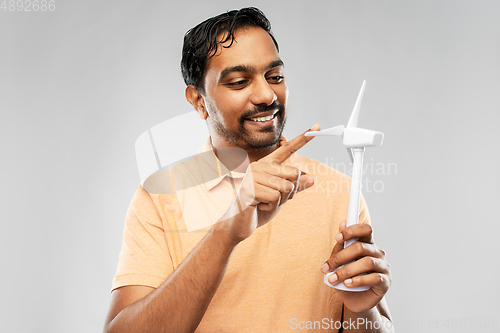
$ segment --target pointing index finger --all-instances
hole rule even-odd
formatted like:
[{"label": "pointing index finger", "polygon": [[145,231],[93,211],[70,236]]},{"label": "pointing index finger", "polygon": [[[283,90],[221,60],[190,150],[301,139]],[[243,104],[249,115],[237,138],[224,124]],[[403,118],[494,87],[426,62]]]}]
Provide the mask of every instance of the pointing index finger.
[{"label": "pointing index finger", "polygon": [[314,126],[292,140],[287,142],[270,154],[262,159],[261,160],[266,162],[270,162],[272,161],[280,164],[287,160],[290,156],[301,148],[315,137],[306,137],[304,134],[310,131],[316,131],[320,130],[320,124],[315,124]]}]

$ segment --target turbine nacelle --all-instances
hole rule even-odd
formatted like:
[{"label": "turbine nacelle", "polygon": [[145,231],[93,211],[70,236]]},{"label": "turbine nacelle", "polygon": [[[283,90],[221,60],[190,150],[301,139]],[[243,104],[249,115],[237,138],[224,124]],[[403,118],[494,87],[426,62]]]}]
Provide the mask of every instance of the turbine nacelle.
[{"label": "turbine nacelle", "polygon": [[383,141],[384,135],[383,133],[376,131],[354,127],[344,128],[343,143],[346,148],[369,147],[377,147],[381,145]]}]

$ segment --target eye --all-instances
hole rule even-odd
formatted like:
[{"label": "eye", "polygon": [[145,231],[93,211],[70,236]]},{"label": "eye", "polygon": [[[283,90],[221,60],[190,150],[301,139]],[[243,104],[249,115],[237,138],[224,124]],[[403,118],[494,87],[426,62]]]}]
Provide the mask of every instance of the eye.
[{"label": "eye", "polygon": [[269,82],[278,84],[282,82],[284,79],[284,77],[280,75],[276,75],[278,76],[272,76],[267,78],[267,79]]},{"label": "eye", "polygon": [[249,80],[238,80],[240,81],[230,82],[225,85],[229,87],[232,88],[242,88],[247,85],[248,81]]}]

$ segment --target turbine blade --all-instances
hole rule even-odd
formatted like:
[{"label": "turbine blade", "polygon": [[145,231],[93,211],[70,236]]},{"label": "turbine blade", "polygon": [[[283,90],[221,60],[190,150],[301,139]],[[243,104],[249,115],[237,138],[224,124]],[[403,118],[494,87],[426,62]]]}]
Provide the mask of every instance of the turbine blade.
[{"label": "turbine blade", "polygon": [[350,117],[347,125],[346,128],[351,127],[357,127],[360,109],[365,89],[366,83],[366,81],[364,80],[356,101],[354,108]]},{"label": "turbine blade", "polygon": [[325,130],[315,131],[311,131],[306,133],[305,136],[331,136],[335,135],[338,136],[342,136],[344,131],[344,125],[340,125],[335,127],[326,129]]},{"label": "turbine blade", "polygon": [[346,148],[347,151],[351,161],[352,164],[354,161],[352,150],[352,148]]}]

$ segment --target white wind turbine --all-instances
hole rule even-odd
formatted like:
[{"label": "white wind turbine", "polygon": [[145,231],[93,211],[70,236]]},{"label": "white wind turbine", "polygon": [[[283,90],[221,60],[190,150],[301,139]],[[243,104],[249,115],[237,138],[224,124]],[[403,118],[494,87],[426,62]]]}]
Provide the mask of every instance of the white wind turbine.
[{"label": "white wind turbine", "polygon": [[[364,80],[355,104],[354,108],[348,122],[347,126],[341,125],[323,130],[319,131],[312,131],[305,134],[307,136],[341,136],[343,139],[343,143],[349,154],[353,167],[348,210],[347,223],[347,227],[358,223],[362,174],[363,156],[365,147],[376,147],[381,145],[384,137],[383,133],[375,131],[359,128],[357,126],[360,108],[366,84]],[[369,289],[369,287],[362,287],[350,288],[341,283],[333,285],[328,282],[328,276],[335,272],[326,273],[324,280],[326,284],[337,289],[348,291],[364,291]],[[344,248],[357,241],[355,239],[344,242]]]}]

